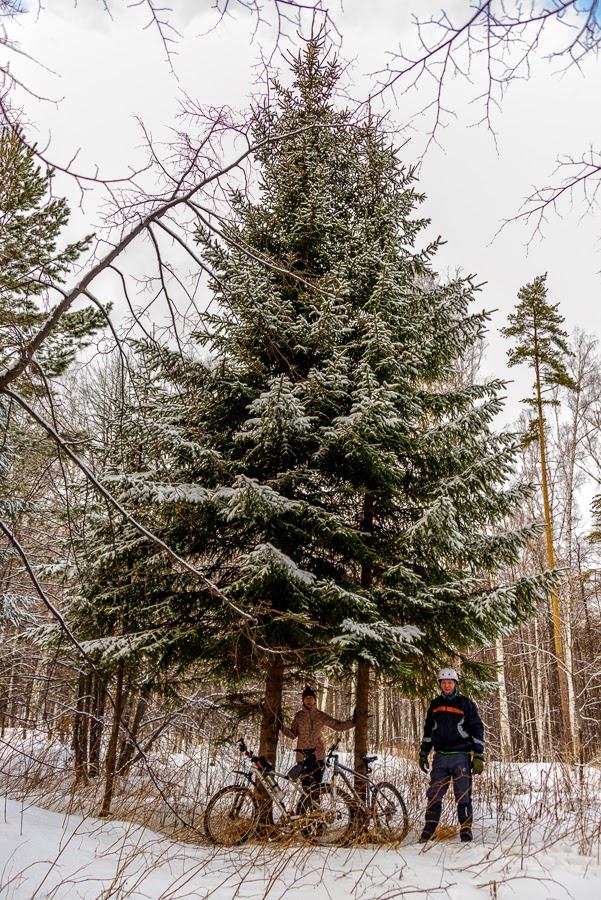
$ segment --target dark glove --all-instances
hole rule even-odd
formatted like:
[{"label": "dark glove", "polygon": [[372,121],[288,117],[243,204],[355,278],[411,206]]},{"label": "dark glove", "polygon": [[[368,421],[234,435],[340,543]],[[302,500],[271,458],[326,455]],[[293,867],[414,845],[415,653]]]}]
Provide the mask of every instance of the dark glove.
[{"label": "dark glove", "polygon": [[430,767],[428,757],[428,753],[421,750],[419,757],[419,767],[422,772],[427,773]]},{"label": "dark glove", "polygon": [[480,775],[483,773],[485,762],[485,756],[481,753],[474,753],[473,755],[472,770],[474,775]]}]

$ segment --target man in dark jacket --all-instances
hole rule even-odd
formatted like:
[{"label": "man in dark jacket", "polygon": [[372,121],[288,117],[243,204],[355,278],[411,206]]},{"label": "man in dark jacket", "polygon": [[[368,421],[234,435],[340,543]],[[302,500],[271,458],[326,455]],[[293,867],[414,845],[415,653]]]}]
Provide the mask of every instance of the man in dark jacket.
[{"label": "man in dark jacket", "polygon": [[459,693],[458,686],[459,677],[454,669],[443,669],[437,674],[442,694],[430,703],[425,722],[424,735],[420,749],[419,766],[425,774],[429,769],[429,752],[434,747],[434,755],[427,794],[427,805],[424,828],[418,841],[424,843],[431,839],[439,822],[443,799],[452,780],[460,828],[460,841],[467,842],[472,841],[472,826],[471,773],[481,774],[484,767],[484,728],[474,701]]}]

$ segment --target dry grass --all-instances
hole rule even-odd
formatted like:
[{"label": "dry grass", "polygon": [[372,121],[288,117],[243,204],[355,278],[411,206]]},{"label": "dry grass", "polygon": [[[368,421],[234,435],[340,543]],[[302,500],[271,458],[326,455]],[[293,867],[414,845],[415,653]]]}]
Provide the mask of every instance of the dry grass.
[{"label": "dry grass", "polygon": [[[117,866],[109,883],[102,886],[102,899],[133,897],[150,874],[162,872],[167,857],[173,880],[161,898],[186,897],[186,885],[205,877],[215,884],[204,896],[237,896],[233,884],[251,889],[256,880],[258,896],[278,896],[275,886],[303,877],[318,858],[322,880],[340,865],[356,873],[362,867],[369,869],[369,884],[383,884],[389,876],[379,862],[387,848],[377,846],[370,826],[358,829],[346,849],[322,848],[318,851],[297,835],[268,831],[242,848],[209,848],[201,825],[207,800],[221,785],[232,781],[231,770],[240,766],[238,754],[203,745],[188,753],[174,754],[166,737],[151,757],[152,772],[144,765],[136,765],[127,777],[117,779],[111,818],[124,823]],[[578,767],[561,764],[491,764],[483,776],[474,780],[475,844],[481,848],[477,861],[464,861],[462,871],[472,870],[480,884],[489,886],[492,898],[501,884],[516,877],[513,867],[524,868],[526,861],[558,848],[568,848],[601,865],[601,771],[593,767]],[[45,736],[5,734],[0,750],[0,782],[6,797],[61,813],[82,815],[84,824],[106,836],[107,823],[91,823],[101,806],[104,783],[102,776],[75,784],[69,752]],[[406,846],[413,853],[430,853],[445,842],[459,843],[452,790],[447,796],[436,840],[420,849],[414,848],[415,830],[422,826],[427,782],[413,761],[389,755],[378,764],[373,776],[396,783],[407,803],[411,830],[395,856],[402,868]],[[0,898],[19,898],[26,874],[5,872],[0,876]],[[40,883],[38,897],[64,897],[57,886],[45,888]],[[70,877],[83,885],[89,877],[84,868]],[[370,895],[390,898],[404,895],[397,885],[392,892]],[[371,897],[360,892],[358,875],[352,897]]]}]

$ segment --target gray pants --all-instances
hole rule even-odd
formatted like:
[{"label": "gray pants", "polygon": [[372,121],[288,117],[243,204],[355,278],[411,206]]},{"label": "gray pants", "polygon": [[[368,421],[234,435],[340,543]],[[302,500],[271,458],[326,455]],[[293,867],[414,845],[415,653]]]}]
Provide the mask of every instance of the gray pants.
[{"label": "gray pants", "polygon": [[462,841],[468,841],[472,839],[472,807],[471,790],[472,786],[471,769],[471,753],[461,753],[446,755],[435,752],[430,777],[430,782],[427,792],[427,805],[424,829],[422,836],[428,838],[432,836],[439,822],[443,799],[452,780],[460,829],[460,836]]}]

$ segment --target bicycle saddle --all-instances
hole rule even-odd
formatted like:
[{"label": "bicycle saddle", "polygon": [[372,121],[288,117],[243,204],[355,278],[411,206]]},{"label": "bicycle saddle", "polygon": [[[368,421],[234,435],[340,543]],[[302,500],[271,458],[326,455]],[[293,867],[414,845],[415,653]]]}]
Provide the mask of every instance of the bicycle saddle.
[{"label": "bicycle saddle", "polygon": [[376,756],[372,756],[364,755],[360,758],[368,765],[378,759],[378,757]]}]

